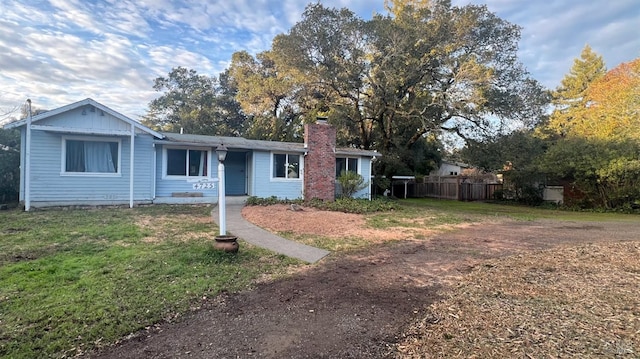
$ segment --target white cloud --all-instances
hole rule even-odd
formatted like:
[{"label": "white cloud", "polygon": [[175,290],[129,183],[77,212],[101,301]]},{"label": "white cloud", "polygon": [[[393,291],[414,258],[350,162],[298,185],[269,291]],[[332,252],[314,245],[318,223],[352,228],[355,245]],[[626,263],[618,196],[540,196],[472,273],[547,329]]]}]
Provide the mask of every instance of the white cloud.
[{"label": "white cloud", "polygon": [[80,28],[95,33],[101,33],[102,31],[97,22],[93,17],[91,11],[87,8],[88,2],[76,0],[49,0],[49,1],[53,8],[53,12],[51,15],[58,25],[59,27],[69,29]]},{"label": "white cloud", "polygon": [[[148,102],[158,95],[152,88],[154,78],[167,74],[174,67],[183,66],[213,77],[226,68],[233,52],[245,50],[253,54],[269,49],[274,35],[287,32],[300,18],[308,1],[290,0],[214,0],[210,1],[188,0],[0,0],[3,4],[0,19],[0,108],[15,105],[30,97],[38,108],[51,108],[89,97],[132,117],[143,113]],[[521,26],[520,58],[535,78],[548,87],[556,87],[586,43],[603,56],[609,68],[640,56],[640,39],[637,28],[640,21],[637,0],[595,0],[584,2],[570,2],[563,0],[540,2],[521,0],[453,0],[454,5],[478,4],[487,3],[488,8],[502,18]],[[318,0],[325,6],[338,8],[347,7],[364,19],[369,19],[374,12],[383,13],[383,0]]]},{"label": "white cloud", "polygon": [[151,27],[148,23],[144,13],[145,9],[138,6],[135,2],[118,0],[109,0],[108,4],[101,6],[97,6],[96,17],[101,19],[100,23],[107,26],[116,32],[124,35],[135,36],[143,38],[147,38],[153,31]]},{"label": "white cloud", "polygon": [[[541,2],[510,0],[475,0],[471,2],[478,4],[486,2],[489,10],[494,12],[502,18],[522,27],[522,36],[519,53],[521,60],[536,79],[549,88],[554,88],[559,85],[562,78],[569,71],[574,59],[578,57],[583,47],[587,44],[604,57],[608,67],[612,68],[621,62],[631,60],[639,55],[640,39],[637,35],[640,22],[637,0],[595,0],[577,3],[564,0],[553,0]],[[469,2],[465,0],[453,1],[460,6]]]},{"label": "white cloud", "polygon": [[156,47],[148,48],[148,54],[150,59],[153,64],[153,69],[158,73],[156,77],[165,75],[175,67],[184,67],[195,70],[199,73],[213,75],[215,71],[216,73],[223,69],[215,69],[210,60],[206,57],[200,54],[192,52],[180,47],[176,48],[168,46],[160,46]]}]

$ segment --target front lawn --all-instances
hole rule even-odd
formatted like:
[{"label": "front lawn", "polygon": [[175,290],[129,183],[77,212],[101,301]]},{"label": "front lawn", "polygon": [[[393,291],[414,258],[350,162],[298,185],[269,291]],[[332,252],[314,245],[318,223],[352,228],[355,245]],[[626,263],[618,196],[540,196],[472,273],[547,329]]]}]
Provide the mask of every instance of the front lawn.
[{"label": "front lawn", "polygon": [[218,228],[212,223],[209,206],[150,206],[131,209],[51,210],[26,213],[16,210],[0,212],[0,357],[22,358],[71,356],[101,345],[111,343],[131,333],[159,322],[172,320],[189,311],[197,308],[208,298],[215,296],[222,290],[235,291],[245,288],[262,275],[280,273],[295,261],[243,243],[237,256],[212,250],[212,238]]},{"label": "front lawn", "polygon": [[[212,250],[212,239],[217,230],[208,206],[158,206],[133,208],[70,209],[24,212],[16,210],[0,211],[0,357],[20,358],[73,356],[101,346],[111,344],[130,334],[155,324],[173,320],[210,302],[211,298],[223,291],[236,291],[249,287],[258,279],[276,276],[301,263],[242,242],[240,252],[235,256]],[[427,231],[462,223],[489,221],[493,218],[507,217],[518,220],[549,219],[575,221],[637,221],[637,216],[629,215],[571,212],[518,206],[423,199],[413,199],[384,204],[382,212],[353,209],[354,203],[347,203],[351,212],[362,213],[368,228],[382,231],[407,227],[411,231],[422,229]],[[334,240],[324,244],[335,251],[347,251],[351,248],[365,248],[375,243],[367,236],[336,246]],[[304,242],[317,237],[306,235],[295,239]],[[419,354],[424,348],[413,347]],[[495,283],[494,278],[482,283]],[[316,239],[313,245],[323,245]],[[506,283],[517,283],[514,278]]]}]

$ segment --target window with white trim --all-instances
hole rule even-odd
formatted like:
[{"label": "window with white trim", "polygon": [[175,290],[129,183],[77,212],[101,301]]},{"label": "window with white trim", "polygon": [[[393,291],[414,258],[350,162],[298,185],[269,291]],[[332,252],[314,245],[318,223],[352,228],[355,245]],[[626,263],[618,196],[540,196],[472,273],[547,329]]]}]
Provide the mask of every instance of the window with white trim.
[{"label": "window with white trim", "polygon": [[358,168],[358,158],[344,157],[336,157],[336,178],[340,176],[343,172],[348,171],[359,173]]},{"label": "window with white trim", "polygon": [[274,153],[272,159],[273,166],[272,175],[273,178],[291,179],[298,179],[300,176],[300,155],[296,154]]},{"label": "window with white trim", "polygon": [[208,160],[208,151],[203,150],[167,148],[165,153],[166,157],[165,170],[165,176],[197,177],[209,177]]},{"label": "window with white trim", "polygon": [[68,174],[116,174],[120,173],[119,162],[121,150],[119,140],[103,139],[85,139],[63,138],[63,173]]}]

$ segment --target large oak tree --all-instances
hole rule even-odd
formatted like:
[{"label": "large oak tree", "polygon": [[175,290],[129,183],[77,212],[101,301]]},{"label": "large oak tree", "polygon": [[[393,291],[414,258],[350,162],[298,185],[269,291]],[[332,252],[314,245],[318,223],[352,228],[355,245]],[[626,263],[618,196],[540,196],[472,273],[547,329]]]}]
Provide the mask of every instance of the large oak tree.
[{"label": "large oak tree", "polygon": [[195,70],[182,67],[176,67],[165,77],[159,77],[155,79],[153,88],[163,94],[149,103],[149,110],[142,123],[158,130],[196,134],[238,136],[243,135],[246,124],[246,119],[235,99],[236,91],[227,72],[220,74],[219,79],[199,74]]},{"label": "large oak tree", "polygon": [[441,155],[439,145],[434,141],[441,133],[451,133],[464,138],[477,138],[519,125],[535,123],[542,116],[547,99],[542,88],[527,72],[516,57],[520,28],[500,18],[483,6],[452,7],[449,0],[387,0],[388,15],[377,14],[365,21],[346,8],[336,9],[314,3],[307,6],[300,21],[287,33],[276,36],[270,49],[254,57],[243,50],[234,54],[228,71],[227,86],[234,89],[235,99],[241,108],[237,117],[220,118],[219,84],[216,80],[182,68],[174,69],[168,78],[157,78],[154,88],[166,93],[150,104],[149,121],[164,129],[176,131],[180,126],[191,132],[211,134],[238,133],[251,138],[278,140],[300,140],[301,124],[315,120],[316,116],[326,116],[337,129],[339,145],[376,150],[385,154],[377,164],[380,175],[426,173]]},{"label": "large oak tree", "polygon": [[245,51],[240,51],[233,54],[229,72],[230,78],[237,90],[236,99],[244,112],[249,118],[245,132],[246,137],[255,139],[289,141],[301,140],[299,112],[294,100],[296,93],[294,80],[284,72],[280,70],[273,58],[273,54],[269,51],[263,52],[254,57]]},{"label": "large oak tree", "polygon": [[476,137],[480,133],[491,133],[508,123],[515,121],[525,123],[537,121],[543,113],[546,97],[540,85],[531,78],[517,59],[518,27],[499,18],[482,6],[452,7],[448,1],[414,2],[405,0],[400,7],[392,7],[400,2],[391,2],[391,15],[375,15],[371,21],[363,21],[348,10],[327,8],[320,4],[308,5],[302,19],[288,33],[276,37],[271,50],[278,66],[306,90],[301,92],[307,104],[315,102],[318,109],[327,110],[331,121],[352,135],[342,137],[352,145],[368,149],[377,149],[392,161],[402,160],[429,134],[447,131],[466,137]]}]

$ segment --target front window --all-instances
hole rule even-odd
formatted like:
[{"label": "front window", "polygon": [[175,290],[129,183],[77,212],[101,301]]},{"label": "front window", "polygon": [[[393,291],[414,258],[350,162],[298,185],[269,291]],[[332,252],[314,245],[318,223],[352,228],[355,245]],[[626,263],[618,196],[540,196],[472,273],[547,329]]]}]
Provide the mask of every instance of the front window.
[{"label": "front window", "polygon": [[84,140],[66,139],[64,146],[65,153],[64,160],[64,172],[69,173],[98,173],[114,174],[119,173],[119,159],[120,145],[119,141],[106,141]]},{"label": "front window", "polygon": [[166,176],[190,176],[201,177],[208,176],[208,152],[202,150],[180,149],[167,149],[166,154]]},{"label": "front window", "polygon": [[340,176],[343,172],[349,171],[353,172],[358,173],[358,158],[338,157],[336,159],[336,178]]},{"label": "front window", "polygon": [[273,171],[272,176],[275,178],[279,178],[294,179],[299,178],[300,174],[300,155],[296,154],[273,154]]}]

